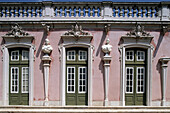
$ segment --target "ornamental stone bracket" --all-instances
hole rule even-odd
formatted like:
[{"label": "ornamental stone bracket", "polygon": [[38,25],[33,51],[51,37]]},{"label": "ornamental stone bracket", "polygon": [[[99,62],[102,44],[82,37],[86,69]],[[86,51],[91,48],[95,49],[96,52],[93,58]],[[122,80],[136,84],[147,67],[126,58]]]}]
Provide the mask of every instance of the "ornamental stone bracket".
[{"label": "ornamental stone bracket", "polygon": [[34,38],[34,36],[30,35],[30,34],[25,32],[25,31],[22,30],[22,26],[21,28],[17,23],[11,27],[11,31],[10,31],[6,34],[1,37],[5,40],[5,44],[6,42],[9,43],[32,43],[32,41]]},{"label": "ornamental stone bracket", "polygon": [[48,94],[49,80],[49,69],[51,60],[50,53],[51,53],[53,49],[51,45],[50,46],[50,42],[47,38],[45,41],[45,43],[42,48],[42,53],[43,51],[44,55],[42,58],[44,70],[44,76],[45,86],[44,84],[45,88],[44,87],[45,91],[45,100],[44,105],[47,106],[48,106]]},{"label": "ornamental stone bracket", "polygon": [[44,27],[46,35],[47,34],[48,36],[50,29],[50,25],[48,25],[44,23],[41,25]]},{"label": "ornamental stone bracket", "polygon": [[160,60],[162,64],[161,68],[162,67],[161,79],[162,77],[162,104],[161,102],[162,106],[166,106],[166,96],[165,98],[166,90],[166,84],[167,80],[166,82],[167,78],[167,69],[168,65],[167,65],[170,60],[170,58],[168,57],[164,57],[160,58]]},{"label": "ornamental stone bracket", "polygon": [[68,31],[64,33],[61,37],[63,39],[64,43],[71,43],[69,42],[76,43],[90,43],[91,39],[92,41],[93,36],[88,32],[86,32],[82,30],[82,26],[77,24],[73,25],[72,24],[72,28],[71,31]]},{"label": "ornamental stone bracket", "polygon": [[110,43],[110,41],[108,38],[106,41],[106,44],[102,46],[102,50],[105,54],[103,58],[104,64],[104,76],[105,86],[104,84],[105,88],[105,96],[104,105],[107,106],[109,105],[108,94],[109,80],[110,65],[110,60],[111,62],[112,57],[109,55],[112,49],[112,46],[108,43]]}]

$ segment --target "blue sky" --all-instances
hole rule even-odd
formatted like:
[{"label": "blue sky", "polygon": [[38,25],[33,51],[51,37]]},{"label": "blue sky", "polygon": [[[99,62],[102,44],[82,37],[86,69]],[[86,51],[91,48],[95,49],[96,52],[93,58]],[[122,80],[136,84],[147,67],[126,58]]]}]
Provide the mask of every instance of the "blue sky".
[{"label": "blue sky", "polygon": [[154,2],[169,1],[170,3],[170,0],[0,0],[0,2],[39,2],[46,1],[61,2],[100,2],[105,1],[120,2]]}]

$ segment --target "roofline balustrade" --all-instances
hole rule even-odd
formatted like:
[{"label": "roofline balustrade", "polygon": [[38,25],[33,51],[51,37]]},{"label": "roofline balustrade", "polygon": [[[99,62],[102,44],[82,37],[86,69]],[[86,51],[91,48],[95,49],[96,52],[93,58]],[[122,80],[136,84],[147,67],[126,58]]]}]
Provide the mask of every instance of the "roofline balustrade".
[{"label": "roofline balustrade", "polygon": [[57,2],[43,1],[45,2],[24,3],[0,3],[0,20],[1,22],[6,21],[85,21],[107,21],[135,21],[133,22],[140,21],[148,22],[161,21],[159,22],[166,21],[164,22],[170,21],[170,11],[169,2],[144,3],[129,3],[107,2]]}]

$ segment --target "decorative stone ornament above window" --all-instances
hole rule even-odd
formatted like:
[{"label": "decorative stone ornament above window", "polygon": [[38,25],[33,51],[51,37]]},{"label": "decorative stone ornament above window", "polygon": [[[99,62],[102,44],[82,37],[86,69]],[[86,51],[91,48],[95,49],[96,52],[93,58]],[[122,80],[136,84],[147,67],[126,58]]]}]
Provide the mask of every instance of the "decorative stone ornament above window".
[{"label": "decorative stone ornament above window", "polygon": [[24,31],[22,29],[18,24],[14,24],[16,25],[12,26],[11,31],[10,31],[6,34],[3,36],[2,37],[5,41],[6,45],[8,43],[32,43],[32,41],[34,38],[34,36],[33,36],[28,33],[27,33]]},{"label": "decorative stone ornament above window", "polygon": [[82,30],[82,26],[77,24],[73,25],[72,26],[72,30],[70,31],[65,32],[62,36],[61,36],[65,44],[66,43],[73,42],[71,43],[85,42],[90,43],[90,42],[93,37],[91,34]]},{"label": "decorative stone ornament above window", "polygon": [[130,31],[130,33],[128,33],[124,36],[120,37],[123,39],[124,43],[124,44],[133,43],[141,43],[150,44],[150,43],[153,38],[153,36],[152,36],[148,33],[145,31],[144,30],[144,26],[143,26],[139,24],[137,24],[134,30]]}]

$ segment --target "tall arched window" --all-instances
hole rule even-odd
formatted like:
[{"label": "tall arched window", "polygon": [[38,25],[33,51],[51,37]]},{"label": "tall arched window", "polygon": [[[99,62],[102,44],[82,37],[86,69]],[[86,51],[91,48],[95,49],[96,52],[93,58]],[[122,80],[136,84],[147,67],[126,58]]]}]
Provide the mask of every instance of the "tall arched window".
[{"label": "tall arched window", "polygon": [[148,33],[142,30],[144,29],[143,26],[139,25],[136,25],[136,28],[132,31],[124,36],[123,36],[120,38],[124,41],[123,42],[120,46],[121,58],[121,99],[120,97],[123,106],[126,105],[147,105],[147,106],[151,105],[151,99],[152,97],[151,92],[152,94],[151,88],[152,80],[151,82],[152,74],[151,72],[152,68],[152,58],[153,46],[150,44],[153,37]]},{"label": "tall arched window", "polygon": [[33,103],[33,79],[34,67],[33,63],[34,55],[34,46],[32,43],[34,37],[24,32],[18,24],[16,24],[16,25],[12,27],[11,31],[6,34],[3,36],[2,37],[4,40],[5,44],[3,46],[2,44],[3,58],[3,105],[30,105],[30,107]]},{"label": "tall arched window", "polygon": [[82,27],[81,26],[76,24],[77,25],[72,26],[72,30],[65,33],[61,36],[63,42],[60,46],[61,58],[61,83],[61,102],[62,106],[69,105],[86,105],[91,106],[92,104],[92,59],[93,47],[91,44],[91,40],[93,36],[87,32],[82,31]]}]

